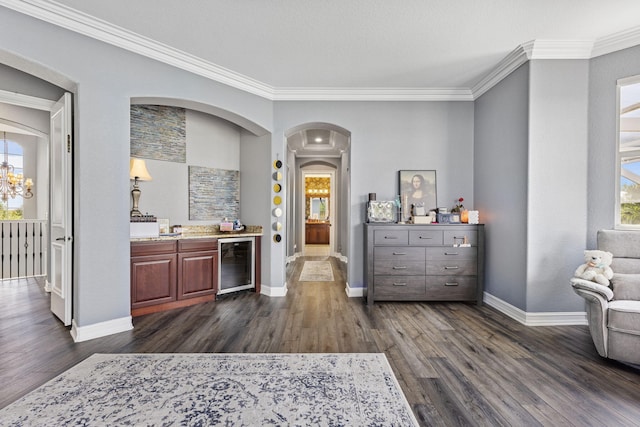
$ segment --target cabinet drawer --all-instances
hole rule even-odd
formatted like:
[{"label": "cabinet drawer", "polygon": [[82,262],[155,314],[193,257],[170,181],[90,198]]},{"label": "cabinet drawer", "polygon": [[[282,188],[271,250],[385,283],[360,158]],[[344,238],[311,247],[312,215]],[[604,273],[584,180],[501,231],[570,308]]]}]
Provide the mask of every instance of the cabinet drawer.
[{"label": "cabinet drawer", "polygon": [[455,260],[438,260],[428,261],[426,267],[426,274],[431,275],[477,275],[477,264],[476,260],[453,259]]},{"label": "cabinet drawer", "polygon": [[478,237],[477,236],[477,230],[462,229],[460,230],[445,230],[443,244],[451,246],[455,244],[460,244],[464,242],[464,238],[467,237],[467,242],[473,246],[477,246]]},{"label": "cabinet drawer", "polygon": [[397,260],[398,262],[409,261],[425,261],[425,248],[412,247],[408,247],[378,247],[374,248],[374,262],[377,262],[385,260]]},{"label": "cabinet drawer", "polygon": [[180,252],[191,251],[197,251],[218,250],[218,243],[217,239],[180,239],[178,245]]},{"label": "cabinet drawer", "polygon": [[408,245],[408,230],[374,230],[374,245]]},{"label": "cabinet drawer", "polygon": [[458,259],[477,260],[477,247],[439,247],[437,248],[427,248],[426,255],[426,260],[454,260]]},{"label": "cabinet drawer", "polygon": [[424,296],[425,292],[425,276],[409,276],[405,277],[391,276],[376,276],[375,281],[375,298],[392,298],[413,297],[420,298]]},{"label": "cabinet drawer", "polygon": [[456,277],[432,276],[426,276],[426,295],[427,299],[438,300],[476,300],[477,296],[477,278],[468,276]]},{"label": "cabinet drawer", "polygon": [[138,256],[160,254],[173,253],[177,251],[177,246],[175,240],[168,241],[159,241],[137,242],[132,242],[130,246],[131,256]]},{"label": "cabinet drawer", "polygon": [[412,275],[425,275],[425,261],[413,261],[391,260],[376,261],[374,268],[374,275],[397,275],[401,276]]},{"label": "cabinet drawer", "polygon": [[419,246],[437,246],[443,244],[443,230],[411,230],[409,233],[409,244]]}]

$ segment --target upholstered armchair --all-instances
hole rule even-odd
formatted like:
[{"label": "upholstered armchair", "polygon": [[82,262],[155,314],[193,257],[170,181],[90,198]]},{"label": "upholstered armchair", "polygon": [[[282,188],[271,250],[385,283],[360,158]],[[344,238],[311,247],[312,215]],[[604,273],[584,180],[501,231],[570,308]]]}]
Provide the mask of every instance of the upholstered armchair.
[{"label": "upholstered armchair", "polygon": [[614,275],[608,288],[597,283],[576,278],[571,279],[571,284],[575,292],[586,300],[586,308],[590,332],[597,351],[603,357],[634,364],[640,365],[640,231],[600,230],[597,235],[597,249],[613,253],[613,261],[611,265]]}]

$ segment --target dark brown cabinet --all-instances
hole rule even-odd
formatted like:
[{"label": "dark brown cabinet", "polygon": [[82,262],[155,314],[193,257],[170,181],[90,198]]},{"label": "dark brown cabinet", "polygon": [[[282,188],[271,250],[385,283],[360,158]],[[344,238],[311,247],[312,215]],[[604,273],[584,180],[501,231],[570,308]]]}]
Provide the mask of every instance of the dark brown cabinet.
[{"label": "dark brown cabinet", "polygon": [[192,240],[188,241],[184,240],[179,240],[178,267],[177,294],[177,299],[185,299],[205,295],[217,293],[218,259],[217,240]]},{"label": "dark brown cabinet", "polygon": [[218,260],[217,239],[186,239],[167,241],[144,241],[131,243],[131,302],[132,316],[136,316],[194,304],[206,301],[214,300],[217,292],[217,276]]},{"label": "dark brown cabinet", "polygon": [[305,228],[305,244],[330,244],[330,223],[306,223]]}]

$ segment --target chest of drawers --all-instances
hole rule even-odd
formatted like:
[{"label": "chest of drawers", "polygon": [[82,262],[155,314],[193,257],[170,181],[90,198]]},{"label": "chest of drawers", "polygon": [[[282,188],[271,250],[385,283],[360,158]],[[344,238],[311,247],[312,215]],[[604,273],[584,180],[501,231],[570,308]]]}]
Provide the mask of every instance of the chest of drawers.
[{"label": "chest of drawers", "polygon": [[[455,224],[432,225],[381,224],[366,223],[365,228],[365,298],[370,306],[376,301],[472,301],[482,304],[484,267],[484,225]],[[466,247],[456,246],[466,241],[472,246]]]}]

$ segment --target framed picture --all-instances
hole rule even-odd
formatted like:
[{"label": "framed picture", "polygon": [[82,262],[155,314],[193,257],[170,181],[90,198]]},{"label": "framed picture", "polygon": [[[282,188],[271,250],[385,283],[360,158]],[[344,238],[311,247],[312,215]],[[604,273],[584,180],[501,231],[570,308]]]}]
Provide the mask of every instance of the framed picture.
[{"label": "framed picture", "polygon": [[407,220],[412,214],[412,206],[423,207],[426,215],[431,210],[437,208],[437,197],[436,174],[436,170],[401,170],[399,173],[399,187],[400,201],[402,210],[403,220]]}]

